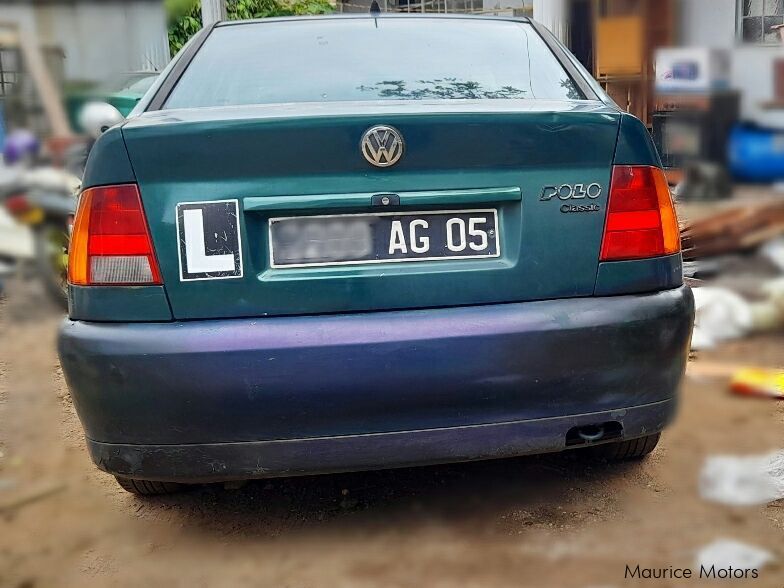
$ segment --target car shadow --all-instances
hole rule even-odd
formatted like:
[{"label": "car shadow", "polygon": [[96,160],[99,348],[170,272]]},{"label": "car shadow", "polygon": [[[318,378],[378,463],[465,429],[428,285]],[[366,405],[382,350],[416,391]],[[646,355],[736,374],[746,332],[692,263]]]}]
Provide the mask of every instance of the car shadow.
[{"label": "car shadow", "polygon": [[396,531],[412,530],[423,525],[436,523],[465,528],[475,534],[485,531],[495,533],[505,527],[562,527],[577,526],[609,516],[619,498],[611,487],[612,481],[632,473],[638,476],[644,462],[608,463],[586,459],[581,450],[556,454],[421,467],[251,481],[239,489],[229,490],[218,484],[195,487],[187,492],[163,497],[135,498],[148,511],[161,509],[183,528],[218,535],[230,529],[232,534],[252,538],[277,537],[285,534],[318,531],[384,530],[393,524]]}]

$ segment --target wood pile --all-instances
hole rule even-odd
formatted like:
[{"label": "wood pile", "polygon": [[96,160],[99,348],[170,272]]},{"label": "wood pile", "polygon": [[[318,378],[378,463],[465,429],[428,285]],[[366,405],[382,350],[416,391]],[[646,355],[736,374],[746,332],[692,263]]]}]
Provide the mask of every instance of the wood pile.
[{"label": "wood pile", "polygon": [[750,250],[780,235],[784,235],[784,201],[777,202],[753,203],[748,202],[701,219],[684,223],[681,227],[681,240],[684,260],[689,261],[702,258]]}]

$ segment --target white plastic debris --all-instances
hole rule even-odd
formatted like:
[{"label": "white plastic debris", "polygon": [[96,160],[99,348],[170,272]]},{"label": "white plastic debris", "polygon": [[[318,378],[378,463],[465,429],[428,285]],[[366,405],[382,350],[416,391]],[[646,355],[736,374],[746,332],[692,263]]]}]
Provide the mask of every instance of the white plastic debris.
[{"label": "white plastic debris", "polygon": [[774,454],[769,463],[768,469],[768,473],[773,480],[776,490],[777,495],[780,497],[784,497],[784,451],[781,451]]},{"label": "white plastic debris", "polygon": [[765,295],[765,299],[751,304],[753,331],[771,331],[781,329],[784,325],[784,278],[778,278],[766,282],[760,287],[761,293]]},{"label": "white plastic debris", "polygon": [[761,548],[729,539],[719,539],[704,547],[697,553],[696,566],[708,571],[712,568],[725,570],[730,567],[735,570],[759,570],[775,559],[772,553]]},{"label": "white plastic debris", "polygon": [[696,314],[692,342],[692,349],[704,349],[713,347],[718,342],[741,337],[748,333],[752,326],[752,312],[749,304],[737,294],[725,288],[705,287],[693,288],[695,300]]},{"label": "white plastic debris", "polygon": [[734,456],[712,456],[707,459],[700,474],[699,485],[700,494],[706,500],[730,505],[745,506],[764,504],[784,498],[784,450],[768,454],[744,457]]},{"label": "white plastic debris", "polygon": [[784,237],[778,237],[769,241],[768,241],[760,247],[760,253],[774,264],[780,271],[784,272]]}]

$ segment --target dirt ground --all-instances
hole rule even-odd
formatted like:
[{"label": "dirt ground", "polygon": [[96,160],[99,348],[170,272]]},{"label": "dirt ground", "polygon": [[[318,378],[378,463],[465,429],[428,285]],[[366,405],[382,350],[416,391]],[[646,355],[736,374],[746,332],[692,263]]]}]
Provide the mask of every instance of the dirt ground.
[{"label": "dirt ground", "polygon": [[[715,454],[751,454],[784,448],[784,403],[728,395],[723,370],[732,363],[784,367],[784,335],[752,338],[701,354],[689,365],[679,417],[655,452],[644,462],[610,465],[592,463],[567,454],[412,469],[253,482],[238,490],[204,486],[181,495],[142,499],[123,492],[110,477],[94,469],[85,450],[81,429],[58,365],[54,344],[59,316],[37,296],[25,294],[16,300],[0,303],[0,586],[18,587],[65,586],[270,586],[293,587],[350,586],[619,586],[635,583],[624,579],[625,566],[694,566],[695,551],[718,538],[729,538],[772,550],[780,561],[763,569],[760,579],[731,584],[784,587],[784,500],[761,507],[739,508],[704,502],[698,494],[698,476],[705,457]],[[657,586],[702,585],[700,580],[637,581]]]}]

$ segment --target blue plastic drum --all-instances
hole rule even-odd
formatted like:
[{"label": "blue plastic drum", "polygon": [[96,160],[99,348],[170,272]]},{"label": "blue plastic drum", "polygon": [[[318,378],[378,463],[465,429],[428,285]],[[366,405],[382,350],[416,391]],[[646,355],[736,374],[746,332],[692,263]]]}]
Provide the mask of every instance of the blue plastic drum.
[{"label": "blue plastic drum", "polygon": [[754,182],[767,182],[784,180],[784,131],[779,131],[749,126],[737,126],[730,135],[729,152],[730,171],[735,179]]}]

